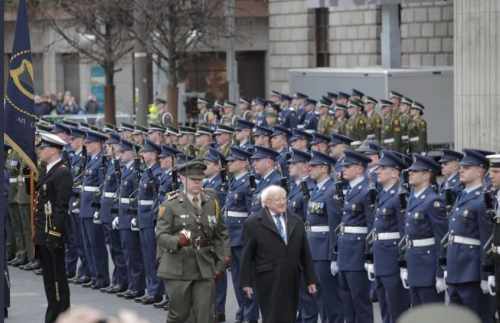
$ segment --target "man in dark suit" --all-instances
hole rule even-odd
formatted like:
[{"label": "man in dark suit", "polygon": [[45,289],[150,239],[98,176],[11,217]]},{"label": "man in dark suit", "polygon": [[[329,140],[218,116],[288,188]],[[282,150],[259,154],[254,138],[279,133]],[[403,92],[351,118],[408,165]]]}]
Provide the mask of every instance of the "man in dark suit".
[{"label": "man in dark suit", "polygon": [[66,143],[54,134],[46,133],[40,133],[40,141],[37,146],[37,152],[39,159],[48,165],[40,177],[37,187],[37,193],[35,223],[35,241],[36,251],[40,258],[41,267],[43,271],[43,279],[48,305],[45,317],[45,323],[55,322],[60,314],[70,308],[70,296],[65,267],[65,251],[64,240],[66,235],[65,230],[67,226],[69,201],[72,191],[73,182],[71,173],[61,156],[61,151]]},{"label": "man in dark suit", "polygon": [[261,200],[263,207],[254,217],[250,217],[245,223],[244,228],[245,241],[242,258],[240,283],[247,297],[253,298],[255,294],[263,317],[263,323],[291,323],[296,321],[296,317],[300,286],[302,275],[307,285],[307,290],[311,295],[316,293],[316,280],[312,260],[303,222],[299,217],[287,211],[287,202],[286,191],[279,186],[271,185],[263,190],[261,194]]}]

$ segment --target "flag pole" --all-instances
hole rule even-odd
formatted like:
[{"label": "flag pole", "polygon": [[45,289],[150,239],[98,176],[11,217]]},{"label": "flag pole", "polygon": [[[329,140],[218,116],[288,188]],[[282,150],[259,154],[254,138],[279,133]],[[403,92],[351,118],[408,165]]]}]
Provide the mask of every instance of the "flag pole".
[{"label": "flag pole", "polygon": [[[4,105],[4,71],[5,73],[4,64],[4,34],[5,30],[4,25],[4,12],[5,0],[0,0],[0,101],[0,172],[0,205],[4,206],[7,205],[5,186],[4,184],[7,179],[4,176],[5,163],[4,144],[4,128],[5,124]],[[4,277],[5,273],[5,247],[6,249],[5,240],[5,224],[7,215],[6,212],[7,207],[0,207],[0,323],[4,323],[5,295],[5,281]]]}]

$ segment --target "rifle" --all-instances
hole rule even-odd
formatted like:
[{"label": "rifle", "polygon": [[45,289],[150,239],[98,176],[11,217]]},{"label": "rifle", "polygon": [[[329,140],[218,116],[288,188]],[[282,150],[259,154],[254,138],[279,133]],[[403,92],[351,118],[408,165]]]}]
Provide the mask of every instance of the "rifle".
[{"label": "rifle", "polygon": [[489,189],[484,192],[484,200],[486,212],[487,217],[493,222],[496,222],[498,215],[497,217],[495,206],[495,193],[496,192],[491,189]]},{"label": "rifle", "polygon": [[78,169],[78,173],[75,177],[73,183],[73,187],[72,194],[75,199],[71,206],[72,208],[71,212],[77,214],[79,213],[80,197],[81,197],[80,193],[81,192],[77,189],[82,186],[82,182],[86,167],[87,167],[88,158],[87,151],[85,146],[82,146],[81,157],[82,164],[80,168]]},{"label": "rifle", "polygon": [[289,186],[288,177],[282,177],[280,180],[280,186],[282,186],[285,190],[288,195],[289,191]]},{"label": "rifle", "polygon": [[[140,180],[142,176],[143,169],[141,168],[142,164],[142,160],[137,151],[136,154],[137,154],[135,159],[134,160],[134,168],[136,172],[136,177],[138,185],[137,186],[136,190],[130,194],[130,198],[131,197],[135,195],[135,198],[132,198],[132,202],[130,204],[128,211],[129,214],[132,214],[131,225],[131,230],[133,231],[137,231],[139,230],[137,221],[138,201],[137,196],[138,188],[140,184]],[[135,149],[138,150],[138,148]]]},{"label": "rifle", "polygon": [[172,191],[176,191],[178,190],[180,186],[179,184],[177,170],[175,166],[175,158],[173,155],[172,160],[172,182],[171,187],[172,185]]},{"label": "rifle", "polygon": [[250,192],[253,194],[255,191],[257,187],[256,178],[255,174],[251,173],[249,176],[249,184]]},{"label": "rifle", "polygon": [[401,179],[399,187],[399,194],[400,208],[400,212],[403,216],[405,214],[408,202],[408,198],[410,191],[409,177],[409,173],[406,169],[401,172]]},{"label": "rifle", "polygon": [[336,178],[335,185],[335,199],[336,199],[343,204],[345,197],[343,190],[344,190],[345,186],[347,183],[343,176],[343,173],[338,173]]},{"label": "rifle", "polygon": [[229,176],[227,170],[227,161],[224,159],[226,158],[222,158],[220,162],[221,162],[221,167],[220,174],[222,183],[221,188],[221,190],[225,192],[228,190]]},{"label": "rifle", "polygon": [[446,188],[444,192],[444,195],[446,210],[447,215],[449,215],[457,198],[457,194],[451,189],[450,188]]},{"label": "rifle", "polygon": [[[105,180],[103,180],[103,181],[99,187],[99,191],[94,194],[93,202],[92,200],[91,206],[95,209],[95,211],[93,215],[93,223],[97,224],[101,224],[100,209],[101,206],[100,199],[103,188],[105,184]],[[101,163],[99,167],[99,172],[100,172],[105,175],[107,171],[107,167],[108,161],[107,157],[103,154],[101,158]]]},{"label": "rifle", "polygon": [[310,199],[310,192],[306,181],[301,181],[300,186],[301,192],[303,196],[305,204],[306,206],[307,204]]}]

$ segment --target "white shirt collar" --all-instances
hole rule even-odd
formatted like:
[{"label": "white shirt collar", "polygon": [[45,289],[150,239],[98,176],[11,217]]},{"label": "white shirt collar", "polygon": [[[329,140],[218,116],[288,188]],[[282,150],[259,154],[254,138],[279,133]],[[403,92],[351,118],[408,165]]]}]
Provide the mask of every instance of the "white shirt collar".
[{"label": "white shirt collar", "polygon": [[320,182],[317,183],[317,188],[320,189],[321,189],[321,187],[325,185],[325,183],[331,178],[327,176],[325,179]]},{"label": "white shirt collar", "polygon": [[131,161],[127,162],[126,166],[127,168],[131,168],[134,162],[132,159]]},{"label": "white shirt collar", "polygon": [[47,167],[47,172],[46,170],[47,174],[55,165],[61,161],[61,160],[60,156],[58,159],[53,162],[48,164]]},{"label": "white shirt collar", "polygon": [[263,179],[267,179],[274,170],[273,168],[272,170],[270,170],[264,177],[263,175]]},{"label": "white shirt collar", "polygon": [[235,176],[235,180],[238,180],[244,177],[248,172],[249,171],[246,171],[244,172],[239,175]]},{"label": "white shirt collar", "polygon": [[448,182],[458,174],[458,172],[454,172],[453,174],[446,179],[446,182]]},{"label": "white shirt collar", "polygon": [[352,188],[353,188],[364,180],[364,176],[360,176],[355,179],[350,181],[349,184],[352,190]]},{"label": "white shirt collar", "polygon": [[428,187],[428,186],[424,188],[419,191],[414,193],[414,196],[418,198],[419,196],[423,194]]},{"label": "white shirt collar", "polygon": [[469,193],[481,187],[482,185],[483,184],[478,184],[472,187],[468,187],[464,188],[464,191],[467,193]]}]

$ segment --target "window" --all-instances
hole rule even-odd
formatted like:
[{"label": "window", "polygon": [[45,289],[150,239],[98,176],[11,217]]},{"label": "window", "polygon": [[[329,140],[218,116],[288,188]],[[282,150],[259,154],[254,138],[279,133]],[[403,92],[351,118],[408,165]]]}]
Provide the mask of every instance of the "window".
[{"label": "window", "polygon": [[329,67],[329,31],[329,8],[316,8],[315,11],[315,22],[316,44],[316,62],[317,67]]}]

